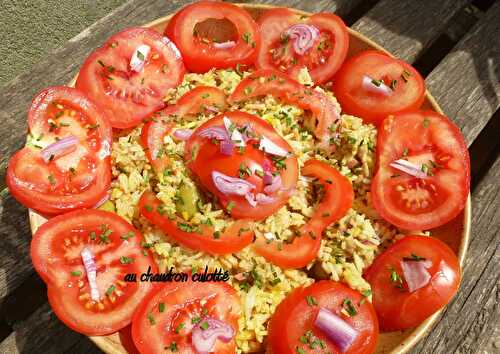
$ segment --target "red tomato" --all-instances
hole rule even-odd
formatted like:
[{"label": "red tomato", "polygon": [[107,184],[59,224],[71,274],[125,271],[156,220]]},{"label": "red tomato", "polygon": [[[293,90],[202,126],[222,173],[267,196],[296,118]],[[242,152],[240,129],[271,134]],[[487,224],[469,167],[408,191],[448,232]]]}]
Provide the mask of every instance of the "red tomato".
[{"label": "red tomato", "polygon": [[162,203],[152,192],[147,190],[143,194],[139,202],[139,211],[144,216],[152,223],[173,239],[184,246],[195,250],[202,251],[212,254],[225,254],[238,252],[252,242],[254,234],[246,220],[239,220],[230,225],[224,232],[220,233],[214,231],[213,227],[206,225],[195,226],[190,224],[183,219],[174,215],[166,215],[162,208]]},{"label": "red tomato", "polygon": [[[425,230],[443,225],[458,215],[465,205],[469,191],[470,179],[470,167],[468,151],[464,139],[459,130],[448,118],[433,111],[414,111],[389,117],[383,122],[378,132],[377,152],[378,168],[371,186],[373,203],[376,209],[384,219],[401,228],[409,230]],[[391,167],[390,163],[399,159],[405,159],[421,167],[421,171],[427,172],[426,178],[417,178]]]},{"label": "red tomato", "polygon": [[[428,317],[439,310],[449,302],[458,290],[460,281],[460,267],[457,257],[446,244],[435,238],[424,236],[406,236],[392,245],[380,255],[376,259],[366,273],[365,277],[372,287],[373,303],[379,319],[381,328],[385,331],[401,330],[417,326]],[[407,259],[412,262],[419,262],[430,261],[431,265],[427,269],[430,279],[428,284],[410,293],[401,265],[402,259]]]},{"label": "red tomato", "polygon": [[[261,219],[274,213],[288,201],[290,195],[289,191],[295,188],[298,177],[298,163],[296,157],[292,155],[288,157],[274,157],[258,149],[258,143],[262,136],[270,140],[276,145],[290,153],[294,152],[289,144],[277,133],[271,125],[262,119],[244,112],[236,111],[224,113],[209,120],[203,124],[196,130],[188,141],[185,148],[185,159],[189,161],[187,165],[198,178],[203,186],[218,198],[223,207],[235,218]],[[231,177],[244,179],[255,186],[252,194],[264,193],[264,184],[262,174],[267,168],[271,173],[279,174],[282,181],[281,189],[271,195],[275,200],[269,203],[252,206],[244,196],[234,195],[228,195],[220,191],[213,182],[212,172],[218,172]],[[227,156],[220,152],[220,143],[211,139],[200,137],[199,133],[210,127],[224,127],[223,119],[226,116],[239,129],[246,127],[254,136],[253,140],[247,142],[243,150],[234,149],[232,156]]]},{"label": "red tomato", "polygon": [[[175,15],[165,32],[175,43],[182,53],[186,66],[190,71],[202,73],[214,68],[233,68],[238,64],[249,65],[254,63],[260,44],[260,33],[257,25],[248,12],[233,4],[216,1],[200,1],[186,6]],[[195,26],[209,19],[226,19],[232,22],[236,29],[236,32],[231,40],[235,44],[228,48],[221,48],[217,42],[217,38],[206,38],[196,32]]]},{"label": "red tomato", "polygon": [[[78,90],[67,87],[52,87],[44,90],[33,100],[28,116],[28,124],[32,142],[15,154],[9,162],[6,181],[12,195],[24,205],[45,214],[56,214],[80,208],[92,207],[102,199],[108,191],[111,179],[110,153],[112,130],[103,112]],[[43,159],[42,149],[61,139],[75,137],[78,142],[69,148],[50,155],[47,161]]]},{"label": "red tomato", "polygon": [[[425,83],[419,72],[406,62],[391,57],[381,52],[371,50],[362,52],[347,60],[335,77],[333,88],[335,95],[345,112],[360,117],[366,122],[378,125],[389,115],[416,109],[423,104],[425,92]],[[381,86],[386,88],[386,94],[373,89]],[[363,80],[366,75],[367,84],[363,85]]]},{"label": "red tomato", "polygon": [[304,125],[313,131],[316,137],[321,140],[323,144],[329,145],[332,125],[338,122],[340,118],[340,112],[331,99],[324,94],[320,92],[304,86],[280,72],[275,70],[258,70],[248,77],[242,80],[228,100],[231,104],[250,99],[254,97],[263,96],[270,94],[279,98],[289,103],[294,104],[305,110],[311,111],[312,114],[304,121]]},{"label": "red tomato", "polygon": [[[185,354],[198,354],[191,341],[191,333],[194,327],[203,323],[204,319],[208,317],[224,322],[234,329],[235,334],[238,330],[238,319],[240,315],[240,300],[235,290],[229,285],[224,283],[208,282],[197,284],[190,281],[184,283],[167,283],[156,292],[152,293],[140,306],[134,315],[132,327],[132,335],[136,346],[142,354],[162,353],[166,351],[177,352]],[[236,348],[235,337],[226,343],[218,339],[212,351],[219,354],[235,353]]]},{"label": "red tomato", "polygon": [[[287,73],[296,78],[301,68],[306,67],[315,84],[321,84],[330,79],[340,67],[346,58],[349,45],[349,35],[343,21],[336,15],[329,13],[318,13],[306,18],[286,8],[277,8],[265,12],[259,20],[260,29],[262,34],[262,42],[256,63],[258,69],[278,69]],[[306,51],[302,54],[297,53],[293,46],[298,44],[297,39],[292,37],[303,32],[293,30],[297,24],[318,32],[317,37]],[[287,30],[294,32],[291,37]],[[301,37],[307,37],[307,31]]]},{"label": "red tomato", "polygon": [[316,256],[321,244],[321,237],[324,230],[327,226],[344,216],[352,205],[354,195],[352,186],[348,179],[342,175],[334,168],[322,161],[311,159],[306,162],[302,170],[302,175],[315,178],[317,183],[321,186],[318,193],[323,195],[314,213],[307,223],[299,229],[296,236],[291,243],[278,243],[274,246],[271,242],[262,238],[258,238],[255,242],[254,247],[256,252],[271,262],[283,268],[300,268],[305,266],[311,262]]},{"label": "red tomato", "polygon": [[190,116],[207,110],[214,111],[224,111],[227,105],[225,93],[217,88],[206,86],[199,86],[185,94],[177,101],[176,105],[170,106],[163,110],[155,114],[152,120],[144,125],[141,134],[141,143],[145,150],[148,159],[158,173],[162,173],[165,168],[169,166],[170,162],[167,154],[159,154],[163,145],[163,140],[166,134],[169,134],[175,125],[172,121],[174,117],[182,117],[186,120]]},{"label": "red tomato", "polygon": [[[296,289],[285,298],[278,306],[270,321],[268,342],[273,353],[286,354],[306,353],[367,354],[374,352],[378,337],[378,323],[373,305],[358,292],[341,283],[327,280],[315,283],[309,287]],[[342,352],[314,323],[320,307],[327,309],[340,317],[359,332],[358,336],[346,352]],[[315,339],[324,343],[325,349],[317,342],[313,350],[310,345]],[[349,313],[354,314],[349,317]]]},{"label": "red tomato", "polygon": [[[151,282],[124,282],[124,276],[129,273],[141,273],[150,267],[156,273],[156,267],[151,255],[141,248],[142,235],[125,220],[113,213],[97,210],[83,209],[52,218],[40,227],[34,235],[31,245],[31,255],[33,264],[36,270],[47,284],[49,301],[57,317],[75,331],[88,335],[103,335],[113,333],[131,323],[132,314],[140,302],[152,288]],[[96,281],[100,297],[100,302],[91,301],[90,288],[81,255],[84,246],[90,249],[95,256],[97,271]]]},{"label": "red tomato", "polygon": [[[163,98],[168,89],[176,86],[182,82],[185,70],[180,53],[174,44],[167,38],[151,29],[143,28],[130,28],[116,34],[107,40],[104,45],[93,52],[86,60],[80,72],[75,86],[89,95],[107,114],[113,127],[121,129],[133,127],[157,110],[164,106]],[[149,47],[149,53],[142,48],[136,56],[138,60],[144,62],[143,68],[137,72],[130,65],[131,59],[138,48],[143,45]]]}]

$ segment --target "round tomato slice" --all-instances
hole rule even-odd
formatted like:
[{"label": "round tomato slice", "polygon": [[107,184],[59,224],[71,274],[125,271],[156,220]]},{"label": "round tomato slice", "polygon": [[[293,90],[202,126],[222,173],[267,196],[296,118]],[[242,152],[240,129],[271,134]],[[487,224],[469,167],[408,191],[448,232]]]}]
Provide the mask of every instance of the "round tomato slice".
[{"label": "round tomato slice", "polygon": [[[185,147],[185,158],[188,162],[187,166],[197,176],[203,187],[216,196],[229,214],[235,218],[261,219],[270,215],[286,204],[290,196],[290,191],[295,188],[298,177],[298,163],[289,144],[277,133],[271,125],[262,119],[244,112],[236,111],[222,114],[207,121],[195,130]],[[221,141],[201,135],[211,129],[219,129],[226,132],[224,119],[228,119],[235,130],[241,131],[248,139],[244,147],[234,147],[230,155],[222,152]],[[238,178],[254,187],[247,196],[238,193],[224,192],[214,182],[214,176],[218,173],[233,178]],[[283,157],[271,155],[259,149],[260,141],[265,138],[289,154]],[[265,173],[272,173],[273,179],[279,177],[281,181],[281,186],[277,191],[269,192],[264,183]],[[252,205],[248,198],[253,199],[260,195],[268,199],[264,202]]]},{"label": "round tomato slice", "polygon": [[[426,236],[407,236],[399,240],[378,256],[366,272],[365,277],[372,287],[373,303],[379,319],[381,328],[385,331],[401,330],[417,326],[428,317],[439,310],[449,302],[458,290],[460,281],[460,267],[457,257],[447,245],[438,239]],[[410,293],[407,276],[411,279],[414,289]],[[403,264],[406,264],[407,274],[403,270]]]},{"label": "round tomato slice", "polygon": [[[182,53],[187,68],[191,71],[201,73],[206,72],[212,68],[234,68],[238,64],[250,66],[254,62],[260,45],[260,33],[257,25],[248,12],[233,4],[215,1],[199,1],[183,8],[175,15],[165,32],[175,43]],[[234,26],[237,32],[228,40],[220,44],[218,38],[208,38],[202,33],[198,33],[196,25],[210,19],[228,19]]]},{"label": "round tomato slice", "polygon": [[[185,354],[198,354],[193,344],[191,334],[195,327],[208,328],[207,319],[213,319],[224,322],[225,326],[230,326],[236,335],[238,328],[238,319],[240,315],[240,301],[236,292],[231,286],[225,283],[207,282],[197,284],[189,280],[188,282],[168,283],[163,286],[157,291],[148,296],[137,310],[134,316],[132,324],[132,335],[136,346],[142,354],[148,354],[168,352],[177,352]],[[234,337],[225,342],[217,338],[211,352],[222,354],[236,353],[236,343]]]},{"label": "round tomato slice", "polygon": [[[141,247],[142,235],[125,220],[113,213],[98,210],[84,209],[51,218],[34,233],[31,245],[31,255],[33,264],[36,270],[47,284],[49,301],[57,317],[75,331],[88,335],[103,335],[115,332],[128,325],[136,308],[153,286],[149,282],[124,282],[126,274],[145,272],[149,267],[156,272],[156,266],[150,254]],[[96,266],[96,281],[98,292],[98,300],[91,298],[91,289],[85,267],[82,260],[82,253],[84,249],[91,252]]]},{"label": "round tomato slice", "polygon": [[152,192],[147,190],[142,195],[139,202],[139,211],[143,216],[173,239],[184,246],[196,250],[206,252],[212,254],[225,254],[238,252],[252,242],[254,235],[247,220],[239,220],[234,222],[223,232],[216,232],[213,227],[206,225],[192,225],[176,215],[167,215],[162,209],[162,203]]},{"label": "round tomato slice", "polygon": [[[465,205],[469,191],[470,179],[470,165],[468,151],[464,139],[459,130],[448,118],[433,111],[415,111],[387,117],[378,132],[377,152],[378,168],[371,186],[373,204],[383,218],[398,227],[408,230],[425,230],[443,225],[458,215]],[[396,160],[405,160],[421,171],[423,176],[416,177],[391,166]]]},{"label": "round tomato slice", "polygon": [[298,230],[295,237],[291,243],[281,243],[267,240],[263,238],[257,238],[254,244],[255,251],[269,261],[283,268],[300,268],[305,266],[311,262],[316,256],[321,244],[321,237],[324,230],[327,226],[344,216],[351,207],[354,197],[352,186],[348,179],[342,175],[334,168],[322,161],[311,159],[306,162],[302,170],[302,175],[315,178],[315,182],[319,187],[317,192],[320,196],[321,200],[317,206],[314,213],[307,223]]},{"label": "round tomato slice", "polygon": [[423,104],[425,93],[425,84],[423,79],[416,69],[404,61],[393,58],[381,52],[371,50],[359,53],[346,61],[339,72],[335,75],[333,89],[337,99],[346,113],[360,117],[366,122],[378,125],[390,114],[394,114],[411,110],[417,109]]},{"label": "round tomato slice", "polygon": [[[286,8],[277,8],[265,12],[259,19],[259,24],[262,35],[262,42],[256,62],[256,67],[260,69],[276,69],[283,71],[296,78],[301,68],[307,68],[311,77],[315,84],[321,84],[330,79],[341,66],[347,55],[349,44],[349,34],[343,21],[336,15],[329,13],[319,13],[305,18]],[[304,42],[304,38],[309,39]]]},{"label": "round tomato slice", "polygon": [[[318,282],[306,288],[298,288],[288,295],[278,306],[270,321],[269,328],[269,346],[273,353],[287,354],[306,353],[320,353],[368,354],[374,352],[378,337],[378,324],[376,315],[372,304],[358,292],[341,283],[327,280]],[[320,329],[314,324],[320,308],[326,309],[339,317],[359,333],[346,351],[341,351],[337,345]]]},{"label": "round tomato slice", "polygon": [[163,173],[163,170],[170,165],[168,156],[160,153],[165,135],[169,134],[175,125],[173,121],[176,118],[181,117],[185,120],[192,116],[202,112],[215,112],[224,111],[227,105],[224,92],[214,87],[204,86],[199,86],[185,94],[178,100],[176,104],[156,113],[150,122],[147,122],[142,129],[141,134],[141,143],[146,152],[147,157],[153,166],[157,173]]},{"label": "round tomato slice", "polygon": [[175,45],[167,38],[151,29],[143,28],[130,28],[116,34],[107,40],[102,47],[93,52],[86,60],[80,72],[76,83],[76,87],[89,95],[107,114],[113,127],[121,129],[134,127],[151,114],[164,106],[163,98],[168,89],[176,86],[182,82],[185,70],[181,55]]},{"label": "round tomato slice", "polygon": [[51,87],[42,91],[33,101],[28,115],[29,137],[28,144],[14,155],[9,162],[6,181],[12,195],[24,205],[45,214],[56,214],[80,208],[92,207],[102,199],[108,191],[111,179],[110,154],[112,131],[106,117],[100,109],[78,90],[67,87]]},{"label": "round tomato slice", "polygon": [[270,94],[283,100],[288,103],[296,105],[303,109],[312,112],[305,119],[303,123],[306,127],[313,131],[316,137],[321,141],[320,145],[326,146],[330,145],[330,139],[334,131],[333,127],[337,124],[340,118],[340,110],[328,96],[322,92],[308,88],[279,71],[268,69],[266,70],[258,70],[240,82],[228,100],[231,104],[253,98]]}]

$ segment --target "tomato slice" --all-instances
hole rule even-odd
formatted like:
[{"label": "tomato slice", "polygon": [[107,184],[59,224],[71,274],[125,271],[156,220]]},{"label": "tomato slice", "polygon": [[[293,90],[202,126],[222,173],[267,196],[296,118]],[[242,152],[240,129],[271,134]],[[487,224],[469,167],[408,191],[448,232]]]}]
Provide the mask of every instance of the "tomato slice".
[{"label": "tomato slice", "polygon": [[[423,104],[425,93],[425,84],[423,79],[416,69],[404,61],[393,58],[381,52],[371,50],[361,52],[346,61],[333,80],[333,90],[344,112],[360,117],[366,122],[378,125],[390,114],[395,114],[419,108]],[[385,88],[385,93],[382,92],[381,88]],[[365,77],[366,83],[362,84]]]},{"label": "tomato slice", "polygon": [[[254,63],[260,44],[260,33],[257,25],[248,12],[238,6],[228,3],[212,1],[200,1],[186,6],[177,13],[167,27],[165,32],[175,43],[182,53],[187,68],[194,72],[203,73],[213,68],[234,68],[237,64],[250,65]],[[226,19],[232,22],[236,30],[231,39],[225,43],[231,42],[228,48],[224,44],[218,43],[218,38],[208,38],[203,34],[197,32],[196,25],[210,19],[215,19],[219,20]]]},{"label": "tomato slice", "polygon": [[[457,257],[447,245],[438,239],[426,236],[406,236],[395,243],[377,257],[365,274],[365,277],[372,287],[373,301],[381,327],[385,331],[401,330],[417,326],[427,318],[447,304],[458,291],[460,280],[460,267]],[[428,284],[410,293],[403,271],[401,263],[404,259],[408,262],[430,262],[425,267],[429,277]]]},{"label": "tomato slice", "polygon": [[[44,90],[33,100],[28,116],[28,124],[32,142],[12,156],[7,171],[7,184],[12,195],[24,205],[45,214],[56,214],[80,208],[92,207],[102,199],[108,191],[111,180],[110,151],[112,131],[106,117],[100,109],[78,90],[67,87],[51,87]],[[62,139],[74,139],[74,144],[56,152],[52,150],[42,150]],[[51,151],[53,151],[45,161],[43,157]]]},{"label": "tomato slice", "polygon": [[[175,45],[167,38],[151,29],[143,28],[129,28],[110,37],[103,46],[94,51],[86,60],[80,71],[76,83],[76,87],[89,95],[107,114],[113,127],[121,129],[134,127],[151,114],[164,106],[163,98],[168,89],[176,86],[182,82],[185,70],[181,55]],[[131,59],[137,51],[136,62],[143,62],[142,69],[131,70]]]},{"label": "tomato slice", "polygon": [[[368,354],[374,352],[378,337],[378,323],[374,308],[360,293],[339,282],[327,280],[317,282],[308,287],[296,289],[285,298],[278,306],[270,321],[268,343],[273,353],[287,354],[298,353],[320,353]],[[359,332],[358,336],[346,351],[342,352],[333,341],[326,336],[323,331],[316,327],[314,323],[320,307],[325,308],[340,317],[352,327]],[[321,341],[324,347],[318,342]]]},{"label": "tomato slice", "polygon": [[[234,329],[235,334],[238,330],[238,320],[241,311],[239,298],[234,289],[226,283],[206,282],[198,284],[188,280],[188,282],[168,283],[164,285],[157,291],[148,296],[136,311],[133,319],[132,334],[136,346],[142,354],[162,353],[166,351],[197,354],[191,340],[191,333],[194,327],[203,323],[206,318],[212,318],[223,322]],[[236,353],[236,344],[234,337],[226,343],[217,339],[212,351],[219,354]]]},{"label": "tomato slice", "polygon": [[[373,203],[376,209],[384,219],[401,228],[408,230],[425,230],[443,225],[458,215],[465,205],[469,191],[470,179],[470,165],[468,152],[465,141],[459,130],[448,118],[433,111],[414,111],[389,117],[385,120],[378,132],[377,152],[378,168],[371,186]],[[424,178],[418,178],[389,166],[397,159],[405,159],[414,164],[427,174]]]},{"label": "tomato slice", "polygon": [[322,144],[329,145],[332,131],[332,127],[340,118],[340,111],[330,98],[323,93],[306,87],[279,71],[268,69],[266,70],[259,70],[241,81],[228,100],[230,104],[269,94],[279,98],[291,104],[294,104],[305,110],[309,110],[312,114],[305,118],[304,125],[313,131],[316,137],[321,140]]},{"label": "tomato slice", "polygon": [[227,105],[224,92],[214,87],[204,86],[199,86],[185,94],[180,98],[175,105],[170,106],[155,114],[152,120],[144,125],[141,132],[141,143],[145,150],[148,159],[158,173],[163,173],[163,171],[170,163],[167,154],[159,154],[162,146],[164,137],[171,132],[175,124],[172,122],[175,117],[182,117],[187,120],[189,116],[208,111],[212,112],[217,111],[224,111]]},{"label": "tomato slice", "polygon": [[278,243],[261,238],[257,238],[254,244],[255,251],[269,261],[283,268],[300,268],[305,266],[311,262],[316,256],[321,244],[321,237],[324,230],[327,226],[344,216],[351,207],[354,197],[354,193],[350,181],[344,176],[340,174],[337,170],[326,163],[315,159],[311,159],[306,162],[302,170],[302,175],[312,177],[316,179],[316,183],[321,186],[318,192],[323,195],[312,216],[309,221],[298,230],[296,236],[291,243]]},{"label": "tomato slice", "polygon": [[[142,236],[130,223],[113,213],[97,210],[83,209],[52,218],[40,227],[34,235],[31,245],[31,255],[33,264],[36,270],[47,284],[49,301],[57,317],[75,331],[88,335],[103,335],[112,333],[125,327],[131,322],[132,314],[140,302],[153,287],[150,282],[124,282],[125,275],[131,273],[142,273],[150,267],[156,273],[156,266],[150,254],[141,248]],[[90,297],[90,287],[82,260],[81,253],[84,248],[90,249],[94,255],[97,270],[96,279],[100,300],[94,302]]]},{"label": "tomato slice", "polygon": [[234,222],[222,233],[215,232],[213,227],[206,225],[201,225],[195,226],[190,224],[183,219],[174,215],[166,215],[162,210],[162,202],[150,191],[145,191],[141,197],[139,203],[139,209],[141,214],[170,237],[184,246],[192,249],[206,252],[212,254],[225,254],[237,252],[252,242],[254,235],[247,220],[239,220]]},{"label": "tomato slice", "polygon": [[[319,13],[305,18],[286,8],[277,8],[265,12],[258,20],[262,35],[262,44],[256,62],[256,68],[261,69],[277,69],[283,71],[296,78],[301,68],[307,68],[311,77],[315,84],[321,84],[330,79],[341,66],[347,55],[349,44],[349,34],[343,21],[336,15],[329,13]],[[302,54],[294,49],[297,39],[291,37],[289,32],[301,26],[319,34],[308,44],[309,48]]]},{"label": "tomato slice", "polygon": [[[219,115],[207,121],[195,130],[185,147],[185,159],[189,161],[187,165],[198,178],[203,186],[210,192],[215,195],[226,210],[234,218],[261,219],[270,215],[286,204],[290,196],[289,192],[295,188],[298,178],[298,165],[297,158],[292,155],[285,157],[277,157],[266,153],[258,149],[260,138],[265,137],[285,151],[292,153],[292,148],[274,129],[271,125],[262,119],[244,112],[234,111]],[[241,178],[255,186],[251,194],[256,195],[260,193],[266,194],[264,182],[262,175],[266,170],[281,178],[281,189],[269,195],[275,200],[252,206],[244,196],[222,193],[214,183],[213,173],[218,172],[234,178]],[[236,146],[231,156],[221,153],[220,142],[200,136],[201,132],[214,127],[224,128],[224,116],[229,119],[236,129],[252,132],[252,140],[247,141],[246,146],[240,151]]]}]

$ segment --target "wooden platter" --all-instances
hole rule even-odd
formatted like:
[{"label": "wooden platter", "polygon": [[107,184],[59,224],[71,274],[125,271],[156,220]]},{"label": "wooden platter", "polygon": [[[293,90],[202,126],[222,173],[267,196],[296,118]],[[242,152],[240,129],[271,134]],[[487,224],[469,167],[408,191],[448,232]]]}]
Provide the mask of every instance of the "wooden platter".
[{"label": "wooden platter", "polygon": [[[466,252],[470,237],[471,211],[471,199],[469,195],[465,208],[456,218],[447,224],[435,229],[431,230],[432,236],[440,239],[449,245],[457,255],[461,266],[463,266]],[[379,340],[375,354],[402,354],[406,353],[431,330],[434,323],[440,314],[441,310],[430,317],[416,328],[394,332],[381,334]],[[131,343],[128,336],[116,333],[108,336],[95,336],[89,337],[100,349],[109,354],[124,354],[129,353],[126,348],[130,348]],[[348,57],[366,49],[375,49],[392,55],[374,41],[363,35],[349,28],[350,42]],[[254,18],[258,18],[262,13],[273,6],[254,4],[236,4],[249,12]],[[172,14],[160,18],[142,26],[152,28],[162,34],[172,15]],[[30,209],[28,214],[32,233],[47,220],[43,217]],[[427,90],[423,108],[430,109],[443,113],[437,102]],[[219,25],[215,28],[208,26],[206,30],[221,32],[227,31],[228,27]],[[309,15],[311,14],[300,10],[292,9],[300,15]],[[75,77],[67,86],[74,86]]]}]

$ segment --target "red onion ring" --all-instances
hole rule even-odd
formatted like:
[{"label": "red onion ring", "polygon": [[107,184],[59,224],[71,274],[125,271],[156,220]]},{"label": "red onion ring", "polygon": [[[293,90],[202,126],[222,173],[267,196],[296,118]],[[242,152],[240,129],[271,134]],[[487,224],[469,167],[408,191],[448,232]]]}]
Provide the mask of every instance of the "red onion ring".
[{"label": "red onion ring", "polygon": [[232,141],[228,140],[224,140],[220,142],[220,152],[224,155],[228,156],[232,156],[233,154],[234,144]]},{"label": "red onion ring", "polygon": [[219,141],[227,140],[231,140],[226,129],[222,126],[211,126],[213,127],[206,128],[202,130],[197,133],[198,136],[210,139],[215,139]]},{"label": "red onion ring", "polygon": [[402,260],[400,263],[403,271],[404,277],[407,283],[409,292],[411,293],[429,284],[431,276],[427,270],[429,268],[432,266],[432,262],[429,260]]},{"label": "red onion ring", "polygon": [[95,261],[95,257],[92,251],[88,247],[84,247],[81,252],[81,256],[85,269],[90,289],[91,295],[91,299],[96,302],[100,301],[100,296],[96,280],[96,273],[97,269]]},{"label": "red onion ring", "polygon": [[225,41],[227,42],[222,42],[220,43],[216,42],[212,43],[213,46],[218,49],[227,49],[232,48],[237,44],[233,41]]},{"label": "red onion ring", "polygon": [[394,168],[406,173],[412,176],[419,178],[425,178],[429,176],[426,173],[422,171],[422,167],[403,159],[399,159],[392,162],[389,165]]},{"label": "red onion ring", "polygon": [[259,146],[259,150],[263,151],[266,153],[276,156],[285,157],[288,155],[288,151],[287,151],[274,143],[273,141],[264,136],[262,136],[260,140]]},{"label": "red onion ring", "polygon": [[366,90],[374,93],[378,93],[383,95],[385,96],[389,96],[393,94],[393,90],[383,82],[381,80],[377,86],[374,82],[375,80],[370,77],[366,75],[364,75],[362,81],[362,87]]},{"label": "red onion ring", "polygon": [[323,307],[320,307],[319,311],[314,323],[330,340],[334,342],[339,349],[343,352],[347,351],[359,335],[359,332],[348,323],[340,317]]},{"label": "red onion ring", "polygon": [[63,156],[75,150],[76,147],[79,141],[77,137],[72,135],[63,138],[51,144],[46,147],[40,152],[43,160],[47,163],[52,159],[58,157]]},{"label": "red onion ring", "polygon": [[257,202],[254,195],[250,192],[246,194],[245,193],[245,198],[249,204],[253,207],[255,207],[257,206]]},{"label": "red onion ring", "polygon": [[[207,354],[213,352],[217,339],[227,343],[235,336],[235,330],[229,325],[222,321],[207,317],[205,317],[192,329],[192,343],[194,347],[199,354]],[[208,324],[208,328],[204,330],[201,326],[206,323]]]},{"label": "red onion ring", "polygon": [[316,27],[312,25],[300,24],[294,24],[285,31],[284,35],[289,37],[293,42],[293,47],[295,51],[298,55],[303,55],[313,46],[315,41],[320,35],[320,31]]},{"label": "red onion ring", "polygon": [[275,202],[276,202],[277,198],[275,197],[269,196],[265,194],[261,193],[257,193],[255,199],[257,203],[262,205],[271,204]]},{"label": "red onion ring", "polygon": [[236,178],[228,176],[217,171],[212,171],[212,179],[215,186],[220,192],[226,195],[235,195],[244,196],[252,190],[256,188],[253,184],[245,180],[240,178]]},{"label": "red onion ring", "polygon": [[183,141],[184,141],[188,140],[191,136],[193,132],[191,129],[178,129],[174,131],[173,136],[177,139]]},{"label": "red onion ring", "polygon": [[264,192],[268,194],[271,194],[277,192],[282,186],[282,180],[280,175],[275,175],[277,176],[273,176],[272,183],[264,187]]}]

